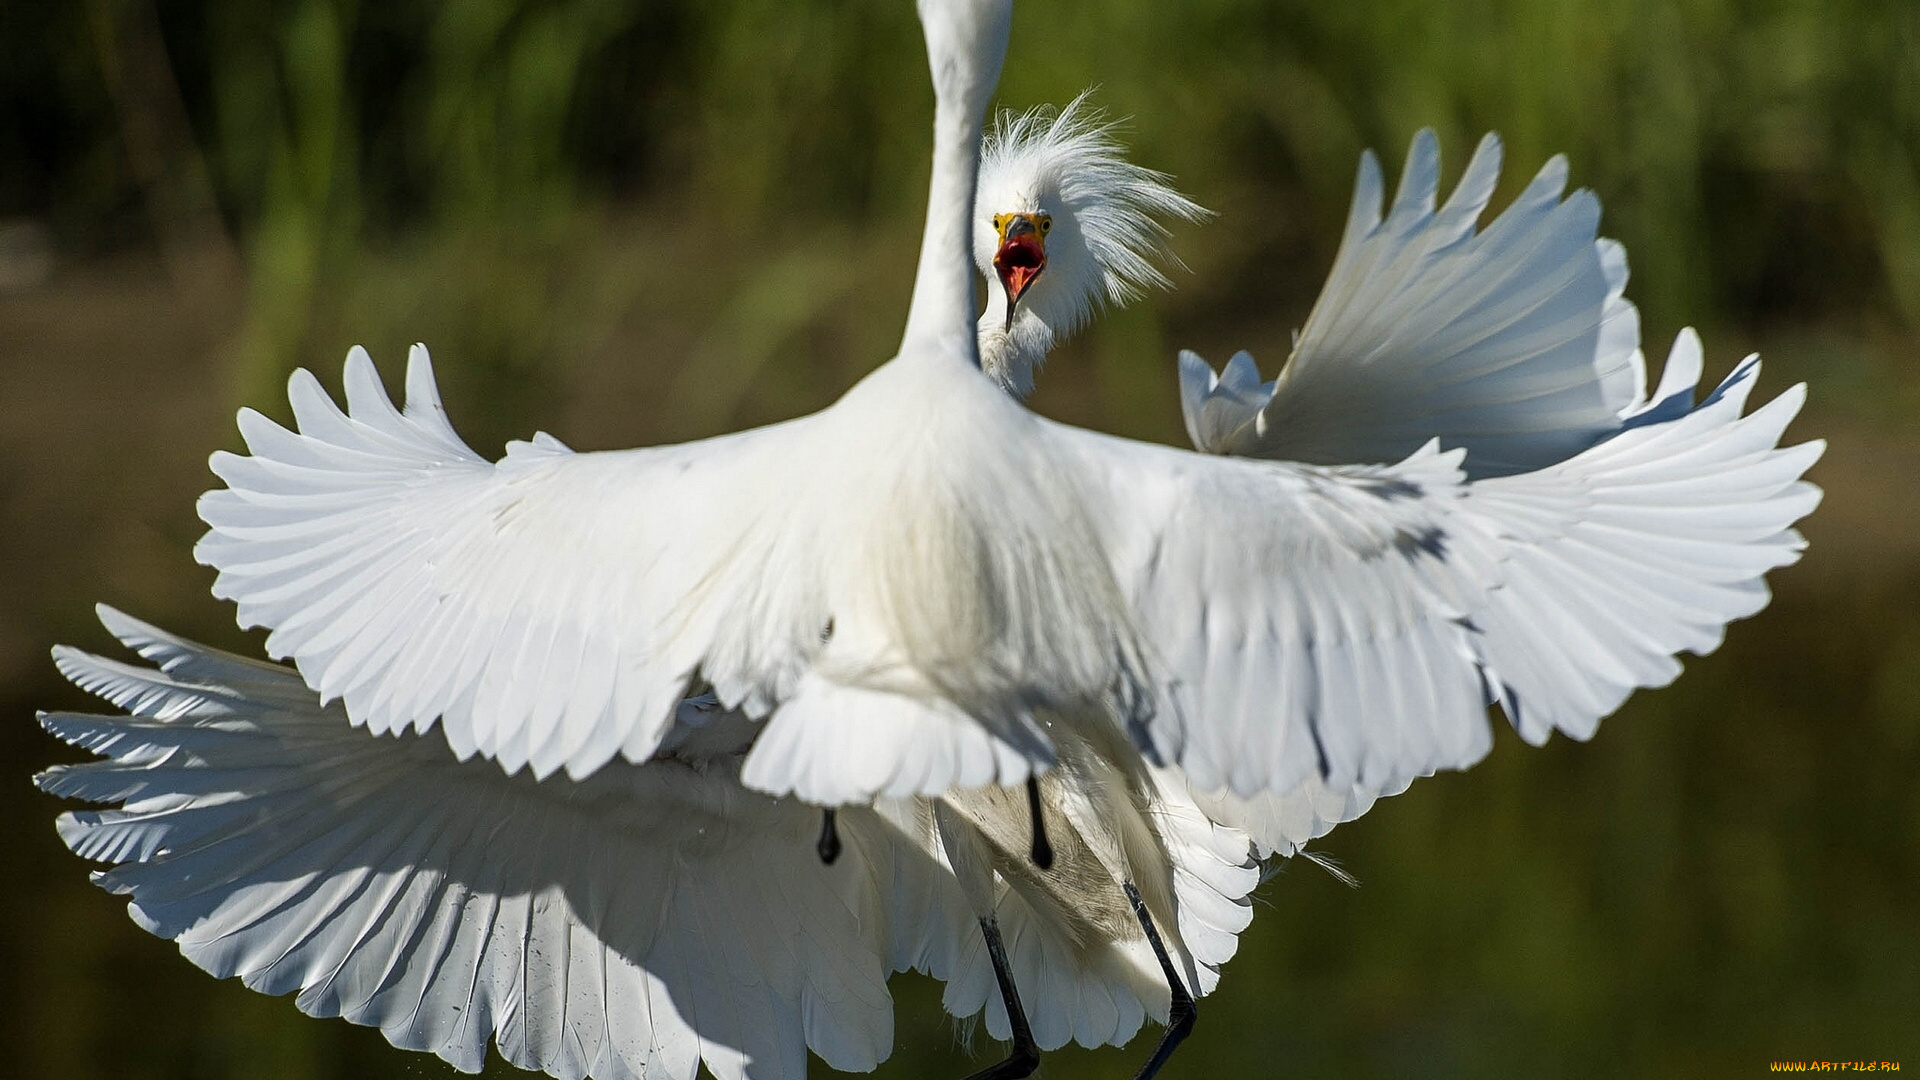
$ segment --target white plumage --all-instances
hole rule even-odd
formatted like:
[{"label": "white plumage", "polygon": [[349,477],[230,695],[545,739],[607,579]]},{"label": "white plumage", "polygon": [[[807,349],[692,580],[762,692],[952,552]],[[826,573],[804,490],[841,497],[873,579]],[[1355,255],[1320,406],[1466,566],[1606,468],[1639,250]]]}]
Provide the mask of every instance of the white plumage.
[{"label": "white plumage", "polygon": [[[491,1040],[509,1063],[561,1077],[692,1077],[702,1063],[718,1077],[804,1077],[809,1049],[838,1070],[866,1071],[888,1056],[893,1039],[888,974],[914,968],[949,981],[944,1003],[957,1017],[986,1012],[988,1032],[1005,1039],[1008,1029],[974,919],[924,800],[890,800],[838,814],[844,853],[829,867],[814,855],[815,809],[746,790],[736,780],[742,753],[724,738],[710,751],[682,746],[645,764],[613,763],[585,781],[507,775],[487,760],[458,761],[439,732],[379,738],[348,724],[339,705],[323,707],[292,670],[209,650],[102,606],[102,623],[159,670],[58,648],[55,661],[67,677],[131,715],[43,714],[49,732],[108,760],[49,769],[35,779],[49,793],[120,807],[63,813],[58,831],[79,856],[115,865],[94,880],[128,899],[134,920],[210,972],[269,994],[297,993],[301,1010],[379,1028],[395,1046],[433,1053],[465,1072],[479,1071]],[[1041,1048],[1127,1042],[1147,1018],[1166,1021],[1168,991],[1153,957],[1102,869],[1072,877],[1077,830],[1056,817],[1061,874],[1036,875],[1024,859],[1025,809],[1000,815],[969,811],[1002,841],[994,903]],[[1259,879],[1244,834],[1212,825],[1171,787],[1155,818],[1170,859],[1169,889],[1199,994],[1212,989],[1252,911],[1245,898]],[[681,731],[724,727],[724,717],[682,716]]]},{"label": "white plumage", "polygon": [[[1182,265],[1166,248],[1169,221],[1197,222],[1211,215],[1171,187],[1168,176],[1127,161],[1117,137],[1117,129],[1091,103],[1089,90],[1056,111],[1044,108],[1002,113],[984,140],[973,224],[974,261],[988,283],[986,308],[977,322],[982,369],[1015,396],[1031,393],[1035,374],[1055,345],[1077,332],[1108,305],[1123,305],[1172,284],[1163,268]],[[1009,325],[1007,293],[994,287],[994,255],[1001,242],[994,220],[1010,214],[1047,214],[1055,227],[1045,239],[1046,268],[1022,296]]]},{"label": "white plumage", "polygon": [[[915,966],[949,980],[945,1003],[959,1017],[985,1012],[988,1032],[1005,1039],[1010,1023],[927,801],[882,800],[877,809],[897,829],[880,828],[870,814],[840,819],[850,844],[833,874],[821,870],[802,834],[815,824],[811,812],[740,789],[735,778],[754,725],[705,697],[680,704],[654,761],[612,764],[584,782],[507,775],[484,761],[459,762],[439,733],[403,734],[399,745],[350,728],[338,705],[323,709],[287,670],[220,655],[103,609],[108,626],[173,669],[171,678],[122,668],[114,685],[146,685],[170,721],[204,726],[211,716],[245,715],[249,769],[219,770],[210,795],[204,760],[159,751],[42,778],[51,790],[98,800],[119,794],[84,781],[105,769],[139,768],[146,850],[115,845],[119,812],[68,814],[62,830],[79,854],[128,864],[101,880],[132,895],[135,918],[214,972],[265,990],[301,989],[303,1009],[382,1027],[398,1046],[431,1050],[464,1069],[478,1068],[491,1033],[510,1062],[560,1075],[619,1076],[639,1063],[674,1076],[693,1068],[690,1046],[719,1075],[789,1076],[809,1045],[839,1068],[858,1068],[886,1050],[871,1007],[842,1016],[790,988],[767,996],[754,988],[771,980],[752,966],[762,938],[739,944],[730,963],[707,978],[678,960],[704,932],[727,933],[693,914],[751,876],[828,878],[901,927],[890,952],[875,952],[872,936],[826,935],[856,971]],[[989,788],[974,798],[967,821],[993,832],[991,898],[1040,1048],[1127,1042],[1146,1019],[1168,1020],[1168,985],[1109,868],[1089,859],[1084,836],[1108,831],[1090,816],[1062,817],[1077,797],[1063,773],[1047,779],[1053,837],[1080,862],[1064,853],[1053,874],[1034,874],[1026,856],[1024,810],[995,814]],[[195,900],[214,914],[201,921],[149,918],[155,887],[183,870],[169,846],[191,831],[199,864],[247,866],[257,855],[248,823],[269,822],[284,846],[355,831],[423,840],[450,819],[488,840],[483,866],[474,851],[414,846],[391,856],[417,883],[452,876],[484,906],[500,904],[502,868],[533,862],[574,887],[547,889],[544,907],[478,946],[416,954],[421,937],[362,934],[354,911],[331,905],[341,885],[364,875],[347,852],[336,866],[317,855],[302,873],[315,881],[294,908],[311,935],[301,948],[323,948],[365,985],[366,1004],[339,1006],[318,983],[286,981],[292,962],[209,958],[199,941],[210,932],[253,939],[280,901],[275,862],[255,874],[219,874]],[[1192,992],[1210,992],[1252,913],[1245,897],[1259,880],[1247,837],[1200,815],[1175,772],[1155,774],[1144,830],[1161,850],[1155,905]],[[660,1045],[649,1045],[589,980],[533,985],[511,971],[537,940],[560,934],[609,950],[607,940],[679,932],[677,947],[617,958],[653,980]],[[421,354],[410,372],[408,410],[386,418],[420,460],[456,469],[480,461],[448,426]],[[141,730],[137,719],[57,716],[46,719],[56,734],[94,733],[90,746],[121,745],[138,729],[146,751],[195,739],[180,728]],[[394,785],[315,820],[282,796],[289,791],[387,780],[397,766],[412,769],[405,792]],[[628,888],[597,909],[582,909],[581,898],[637,870],[669,894],[677,877],[693,901],[670,906],[655,930],[656,904]],[[599,1025],[625,1049],[547,1053],[539,1030]],[[779,910],[756,908],[742,919],[788,936],[821,899],[801,889]],[[1164,253],[1153,230],[1112,234],[1095,214],[1086,241],[1101,252],[1136,244],[1135,261]],[[518,827],[571,804],[562,822],[576,839],[558,856],[538,829]],[[382,398],[364,352],[354,355],[350,380],[356,409]],[[61,666],[96,690],[113,663],[66,651]],[[445,1040],[421,1018],[447,1012],[478,1018]],[[647,847],[622,843],[632,822],[652,818],[676,825],[649,831]],[[522,462],[565,449],[540,435],[511,451]],[[707,831],[761,830],[759,846],[706,840]],[[418,886],[379,896],[404,923]],[[329,403],[302,379],[301,410],[325,417]],[[747,1038],[733,1018],[752,1012],[768,1025],[761,1039]],[[1046,160],[1027,152],[999,167],[1033,169]],[[1033,190],[1048,190],[1061,176],[1056,164]],[[1062,130],[1013,124],[1036,139]],[[758,859],[764,844],[780,845],[781,860]],[[425,965],[435,972],[430,986],[409,973]],[[1071,259],[1054,263],[1060,281]]]},{"label": "white plumage", "polygon": [[[1184,987],[1197,997],[1212,992],[1253,913],[1249,896],[1262,878],[1246,833],[1211,821],[1199,810],[1176,773],[1139,775],[1139,786],[1098,770],[1098,758],[1069,752],[1065,764],[1040,781],[1054,861],[1043,872],[1029,858],[1029,816],[1021,791],[988,786],[921,803],[919,840],[951,871],[975,918],[995,923],[1006,944],[1010,970],[1039,1050],[1052,1050],[1072,1040],[1086,1047],[1129,1042],[1147,1019],[1169,1023],[1170,983],[1123,894],[1123,882],[1138,881]],[[985,1012],[986,1030],[997,1040],[1013,1037],[1005,1001],[998,993],[982,934],[971,927],[960,941],[958,962],[948,976],[943,1006],[958,1018]]]},{"label": "white plumage", "polygon": [[296,992],[302,1011],[378,1027],[396,1046],[431,1052],[466,1072],[479,1071],[491,1040],[510,1063],[568,1078],[661,1076],[691,1080],[702,1062],[718,1077],[804,1077],[808,1048],[838,1069],[869,1070],[892,1049],[892,1004],[884,981],[892,971],[920,965],[943,972],[955,947],[947,922],[973,929],[948,873],[872,810],[843,812],[847,866],[823,867],[810,846],[816,812],[740,788],[737,756],[612,765],[585,781],[509,777],[487,760],[457,761],[438,732],[377,738],[348,724],[339,706],[323,708],[294,672],[196,646],[103,607],[102,622],[161,670],[59,649],[61,671],[132,716],[43,715],[47,730],[108,760],[47,770],[37,781],[48,792],[122,807],[66,813],[60,835],[82,857],[120,864],[95,876],[103,888],[128,895],[134,919],[211,973],[273,995]]},{"label": "white plumage", "polygon": [[[50,790],[128,807],[63,819],[76,852],[124,864],[102,881],[132,894],[136,915],[203,965],[475,1068],[490,1035],[513,1062],[563,1075],[794,1075],[810,1048],[841,1068],[871,1067],[891,1040],[884,976],[914,966],[949,980],[947,1007],[1009,1033],[971,917],[998,919],[1040,1044],[1125,1042],[1146,1017],[1167,1018],[1167,984],[1113,891],[1138,884],[1192,991],[1209,990],[1247,918],[1253,854],[1286,853],[1427,772],[1472,764],[1491,742],[1484,705],[1497,701],[1526,739],[1586,735],[1636,687],[1660,685],[1768,598],[1762,575],[1797,558],[1818,443],[1778,449],[1800,388],[1743,417],[1759,364],[1746,362],[1695,409],[1700,345],[1684,333],[1649,398],[1621,251],[1595,235],[1598,205],[1552,161],[1512,208],[1476,232],[1500,165],[1490,136],[1438,211],[1435,141],[1416,138],[1399,196],[1384,215],[1378,165],[1365,158],[1340,258],[1287,366],[1272,384],[1238,356],[1220,378],[1190,353],[1180,360],[1190,436],[1211,457],[1105,437],[1039,419],[1013,403],[1049,347],[1106,304],[1165,283],[1159,218],[1201,214],[1157,175],[1125,164],[1083,106],[1003,122],[980,195],[1059,222],[1047,273],[974,321],[968,252],[991,248],[972,200],[983,116],[1006,40],[1005,0],[922,2],[936,87],[936,156],[926,237],[901,353],[821,414],[680,447],[577,455],[543,434],[489,464],[453,433],[422,347],[409,358],[405,409],[393,406],[364,352],[348,356],[344,413],[304,371],[290,385],[297,431],[243,412],[249,455],[216,455],[199,558],[220,571],[216,587],[332,707],[276,669],[220,656],[122,619],[116,630],[168,670],[163,676],[71,653],[62,667],[136,718],[48,717],[49,728],[112,759],[43,775]],[[1000,787],[1037,777],[1064,852],[1057,878],[1024,861],[1019,801]],[[845,809],[846,862],[821,868],[809,842],[815,814],[786,796]],[[494,829],[484,860],[448,826]],[[690,715],[687,693],[710,689],[715,715]]]},{"label": "white plumage", "polygon": [[1436,211],[1440,163],[1436,137],[1424,129],[1413,140],[1396,199],[1382,216],[1383,180],[1374,154],[1364,153],[1343,240],[1328,280],[1277,381],[1261,387],[1249,360],[1234,359],[1219,393],[1211,370],[1191,352],[1181,356],[1183,399],[1190,434],[1199,450],[1331,465],[1398,462],[1435,437],[1445,449],[1464,448],[1470,478],[1526,471],[1556,463],[1617,430],[1621,415],[1645,391],[1637,309],[1623,298],[1628,269],[1621,245],[1597,236],[1600,203],[1584,188],[1562,200],[1568,169],[1563,156],[1551,159],[1515,201],[1483,230],[1475,229],[1497,183],[1503,151],[1496,135],[1484,136],[1452,194]]},{"label": "white plumage", "polygon": [[[1123,586],[1149,635],[1148,647],[1176,677],[1170,705],[1154,712],[1151,744],[1186,768],[1197,788],[1286,792],[1315,773],[1335,786],[1394,787],[1439,768],[1465,768],[1491,745],[1483,705],[1491,696],[1528,741],[1539,743],[1556,729],[1582,739],[1636,687],[1664,685],[1680,671],[1673,653],[1710,651],[1726,623],[1765,605],[1764,572],[1796,560],[1804,542],[1788,525],[1813,509],[1819,492],[1797,479],[1820,454],[1820,444],[1774,449],[1805,394],[1797,388],[1748,417],[1740,415],[1759,365],[1750,359],[1695,411],[1676,420],[1638,426],[1546,470],[1467,483],[1460,468],[1462,452],[1427,447],[1397,465],[1330,468],[1191,455],[1055,427],[1048,430],[1110,470],[1109,509],[1099,528],[1109,550],[1134,552]],[[1697,352],[1696,339],[1683,334],[1675,351]]]},{"label": "white plumage", "polygon": [[[696,671],[731,705],[759,715],[780,704],[747,782],[830,804],[1020,780],[1053,757],[1037,713],[1103,708],[1142,727],[1144,749],[1187,767],[1201,788],[1286,792],[1310,775],[1383,786],[1476,760],[1489,741],[1481,705],[1490,693],[1532,742],[1557,729],[1583,736],[1632,689],[1670,681],[1675,651],[1711,649],[1725,623],[1765,604],[1760,575],[1798,555],[1790,523],[1813,508],[1818,493],[1798,480],[1821,446],[1773,449],[1802,397],[1798,389],[1747,419],[1739,416],[1758,364],[1743,365],[1701,410],[1632,430],[1539,473],[1466,481],[1459,453],[1427,448],[1392,466],[1323,467],[1198,456],[1084,432],[1031,417],[964,370],[930,377],[959,392],[940,402],[971,423],[916,422],[906,458],[874,459],[862,408],[683,448],[575,456],[550,441],[515,447],[498,467],[439,449],[429,429],[388,407],[362,354],[349,361],[354,418],[335,412],[310,377],[295,377],[302,435],[248,417],[253,457],[216,459],[231,488],[202,500],[212,530],[200,549],[247,622],[276,625],[269,648],[300,660],[311,684],[379,731],[444,722],[456,752],[586,775],[617,753],[645,761]],[[1672,363],[1688,368],[1698,345],[1683,335]],[[827,436],[837,430],[862,450],[844,454]],[[409,381],[431,387],[420,351]]]},{"label": "white plumage", "polygon": [[[246,415],[251,457],[216,457],[226,488],[202,499],[210,531],[198,551],[247,624],[273,627],[269,647],[375,731],[444,724],[455,750],[582,778],[616,756],[645,761],[695,680],[769,725],[743,776],[749,786],[831,804],[1023,780],[1055,757],[1040,716],[1110,716],[1154,759],[1185,765],[1198,787],[1286,793],[1308,777],[1377,788],[1478,759],[1490,740],[1480,705],[1498,699],[1527,736],[1587,732],[1633,688],[1670,680],[1675,650],[1709,647],[1722,625],[1763,603],[1761,574],[1796,557],[1791,525],[1818,497],[1797,481],[1820,447],[1774,450],[1799,392],[1745,421],[1738,416],[1752,373],[1738,372],[1711,407],[1527,474],[1468,482],[1461,452],[1421,446],[1394,464],[1333,467],[1200,456],[1088,433],[1033,417],[979,375],[964,272],[973,228],[941,195],[970,188],[994,54],[955,60],[941,98],[929,238],[903,351],[823,413],[687,446],[579,455],[541,439],[489,466],[451,442],[422,349],[410,364],[408,413],[389,405],[364,355],[350,358],[346,415],[304,374],[293,381],[298,434]],[[1471,232],[1493,172],[1485,150],[1448,208],[1429,216],[1431,162],[1418,141],[1403,200],[1377,231],[1349,230],[1349,261],[1316,311],[1276,402],[1318,400],[1323,431],[1349,424],[1375,450],[1401,437],[1343,394],[1371,371],[1401,375],[1380,414],[1445,413],[1451,385],[1508,428],[1487,428],[1500,473],[1525,449],[1558,460],[1633,409],[1643,388],[1632,346],[1615,348],[1608,329],[1632,324],[1606,243],[1591,240],[1591,197],[1558,203],[1557,169],[1486,233]],[[1571,307],[1554,271],[1571,260],[1570,281],[1597,281],[1601,302]],[[1576,432],[1571,445],[1509,437],[1558,422]],[[1525,275],[1484,264],[1518,236]],[[1579,349],[1539,351],[1567,322]],[[1494,323],[1527,329],[1513,340],[1487,332]],[[1643,611],[1651,588],[1675,601]],[[1427,358],[1425,340],[1457,345]]]}]

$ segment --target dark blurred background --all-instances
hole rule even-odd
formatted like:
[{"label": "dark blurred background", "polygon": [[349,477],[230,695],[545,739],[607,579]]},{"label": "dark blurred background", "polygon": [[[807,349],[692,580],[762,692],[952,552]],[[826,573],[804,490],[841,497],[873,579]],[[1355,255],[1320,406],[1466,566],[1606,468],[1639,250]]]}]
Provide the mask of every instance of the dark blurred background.
[{"label": "dark blurred background", "polygon": [[[1378,147],[1392,175],[1418,126],[1438,129],[1452,179],[1481,131],[1500,130],[1510,150],[1500,206],[1551,153],[1566,152],[1627,250],[1654,364],[1682,325],[1701,327],[1714,379],[1751,349],[1768,356],[1761,396],[1813,384],[1796,436],[1830,438],[1805,563],[1775,575],[1776,602],[1668,689],[1636,696],[1593,742],[1528,749],[1508,734],[1473,772],[1427,780],[1321,843],[1364,882],[1354,891],[1301,864],[1262,887],[1260,915],[1168,1077],[1742,1076],[1776,1059],[1899,1060],[1920,1069],[1920,248],[1920,5],[1908,0],[1488,0],[1452,4],[1130,0],[1028,3],[1019,8],[1001,102],[1060,102],[1096,82],[1141,162],[1169,171],[1220,219],[1177,233],[1178,289],[1108,318],[1051,362],[1034,405],[1049,415],[1137,437],[1181,441],[1172,352],[1252,349],[1271,376],[1332,259],[1360,150]],[[34,708],[85,704],[46,660],[54,641],[108,648],[89,611],[99,599],[200,638],[253,651],[190,557],[207,453],[236,443],[230,415],[242,401],[283,414],[279,383],[298,364],[333,382],[346,348],[364,342],[393,380],[410,341],[431,343],[453,416],[484,451],[543,426],[579,448],[689,438],[820,408],[888,355],[902,322],[923,203],[931,101],[916,24],[906,0],[9,0],[0,6],[0,854],[0,1074],[68,1078],[445,1076],[441,1063],[206,976],[133,925],[54,838],[56,802],[29,789],[33,769],[74,756],[35,728]],[[901,979],[898,1049],[881,1076],[957,1076],[975,1066],[925,980]],[[1051,1056],[1048,1077],[1130,1075],[1146,1044]]]}]

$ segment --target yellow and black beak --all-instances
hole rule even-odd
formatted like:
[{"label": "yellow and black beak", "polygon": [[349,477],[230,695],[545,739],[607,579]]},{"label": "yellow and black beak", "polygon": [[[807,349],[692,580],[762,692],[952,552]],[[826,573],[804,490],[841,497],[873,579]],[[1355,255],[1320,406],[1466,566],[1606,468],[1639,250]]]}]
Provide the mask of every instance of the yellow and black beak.
[{"label": "yellow and black beak", "polygon": [[1050,215],[1038,213],[1009,213],[995,216],[994,223],[1000,242],[992,261],[1007,298],[1006,328],[1010,330],[1016,305],[1046,267],[1045,238],[1051,227]]}]

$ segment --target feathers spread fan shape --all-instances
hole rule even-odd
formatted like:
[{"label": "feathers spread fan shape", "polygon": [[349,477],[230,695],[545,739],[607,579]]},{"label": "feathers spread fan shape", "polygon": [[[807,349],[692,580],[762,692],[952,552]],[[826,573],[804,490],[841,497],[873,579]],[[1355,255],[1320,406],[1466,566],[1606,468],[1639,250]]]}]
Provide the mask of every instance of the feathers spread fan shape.
[{"label": "feathers spread fan shape", "polygon": [[[1582,739],[1635,688],[1664,685],[1679,673],[1678,652],[1706,653],[1719,644],[1725,623],[1758,611],[1768,599],[1763,573],[1796,560],[1805,543],[1790,525],[1815,507],[1820,492],[1799,478],[1824,449],[1818,441],[1780,450],[1779,439],[1805,397],[1803,386],[1742,417],[1760,365],[1749,357],[1697,409],[1672,396],[1608,440],[1542,470],[1469,482],[1461,469],[1462,450],[1441,451],[1433,441],[1396,465],[1328,467],[1192,455],[1052,425],[1054,438],[1081,455],[1088,474],[1109,476],[1101,537],[1174,691],[1153,719],[1153,744],[1185,767],[1197,789],[1285,793],[1316,776],[1333,789],[1392,790],[1436,769],[1468,767],[1491,745],[1482,705],[1496,700],[1525,739],[1538,744],[1556,729]],[[1670,370],[1698,373],[1699,342],[1689,331],[1676,341]]]},{"label": "feathers spread fan shape", "polygon": [[1218,378],[1191,352],[1181,356],[1181,380],[1188,430],[1199,450],[1330,465],[1394,463],[1436,437],[1444,449],[1465,448],[1464,471],[1472,478],[1533,470],[1558,462],[1618,430],[1622,412],[1646,390],[1637,311],[1623,296],[1628,270],[1622,246],[1597,236],[1600,202],[1585,189],[1563,198],[1568,169],[1564,157],[1552,158],[1514,202],[1483,230],[1476,228],[1497,183],[1503,149],[1496,135],[1484,136],[1451,196],[1438,208],[1439,150],[1433,131],[1423,129],[1413,140],[1398,192],[1383,214],[1384,183],[1373,152],[1363,155],[1347,225],[1333,268],[1278,380],[1263,385],[1241,353]]},{"label": "feathers spread fan shape", "polygon": [[947,873],[871,810],[847,811],[840,820],[849,853],[842,866],[824,867],[812,851],[815,811],[744,790],[733,775],[738,759],[611,766],[585,781],[507,776],[489,761],[458,762],[438,733],[377,737],[348,725],[338,706],[322,707],[293,671],[208,650],[103,607],[102,621],[160,670],[61,649],[55,659],[71,680],[130,712],[131,716],[43,715],[48,731],[107,760],[46,770],[37,781],[48,792],[121,807],[64,813],[59,832],[78,855],[119,865],[95,875],[102,887],[128,896],[135,920],[212,973],[270,994],[296,992],[303,1011],[379,1027],[394,1045],[433,1053],[465,1071],[478,1071],[491,1039],[510,1063],[562,1077],[693,1077],[702,1062],[718,1077],[802,1078],[809,1048],[838,1069],[869,1070],[891,1050],[893,1009],[884,979],[895,968],[950,963],[952,924],[973,927]]},{"label": "feathers spread fan shape", "polygon": [[[416,347],[409,365],[406,411],[394,408],[364,350],[349,355],[345,376],[351,415],[340,411],[312,376],[300,371],[289,384],[298,435],[247,409],[239,420],[252,455],[215,454],[211,465],[229,487],[203,495],[199,511],[211,527],[195,556],[221,569],[215,595],[237,601],[242,625],[270,625],[269,652],[298,658],[310,684],[378,734],[441,726],[457,754],[495,757],[510,773],[528,764],[542,777],[564,764],[579,779],[623,751],[630,762],[650,757],[696,669],[762,714],[775,687],[798,674],[796,642],[745,639],[751,628],[717,615],[756,608],[756,569],[778,558],[779,534],[751,525],[780,506],[737,498],[777,461],[795,452],[789,425],[677,447],[612,454],[574,454],[549,436],[511,445],[498,465],[484,460],[461,441],[446,420],[425,349]],[[743,663],[730,675],[716,659],[728,650]]]},{"label": "feathers spread fan shape", "polygon": [[[1557,730],[1583,737],[1635,687],[1663,685],[1679,672],[1672,653],[1712,649],[1724,625],[1765,605],[1764,572],[1792,562],[1803,545],[1790,524],[1814,508],[1819,493],[1799,480],[1822,444],[1775,448],[1805,393],[1799,388],[1742,418],[1759,366],[1749,360],[1696,410],[1667,385],[1610,439],[1541,471],[1468,481],[1460,452],[1429,445],[1397,464],[1332,467],[1198,455],[1097,435],[1017,414],[1005,439],[1089,529],[1121,603],[1134,613],[1153,702],[1149,750],[1188,769],[1199,789],[1286,793],[1309,777],[1378,790],[1479,759],[1489,741],[1480,706],[1496,699],[1530,741]],[[277,626],[269,647],[298,658],[310,682],[380,731],[443,720],[455,752],[588,773],[624,746],[631,761],[651,755],[680,690],[697,670],[753,715],[802,696],[820,646],[768,619],[719,618],[710,598],[729,590],[732,613],[791,603],[806,585],[754,575],[765,567],[810,565],[778,547],[806,534],[769,527],[732,503],[758,482],[742,472],[781,450],[804,420],[706,445],[574,456],[545,439],[513,449],[498,467],[448,450],[444,436],[388,406],[367,359],[349,360],[352,419],[336,410],[309,377],[294,380],[303,432],[244,421],[256,457],[215,459],[232,490],[207,495],[201,557],[222,569],[217,591],[240,601],[243,621]],[[920,698],[874,689],[873,731],[910,734],[902,715],[954,742],[917,736],[868,761],[816,756],[833,742],[800,725],[773,739],[786,780],[748,782],[833,800],[939,791],[955,780],[1018,782],[1024,762],[1048,760],[1031,716],[991,727],[935,687]],[[649,604],[679,636],[709,643],[704,655],[632,629]],[[899,763],[931,746],[963,772],[900,772]],[[647,508],[684,492],[712,516],[655,518]],[[671,602],[648,592],[673,569],[701,590]],[[1697,338],[1678,340],[1669,371],[1699,371]],[[997,470],[978,477],[980,498],[1010,490]],[[409,381],[433,400],[422,351]],[[844,707],[817,711],[838,724],[866,714]],[[1025,579],[1040,589],[1063,588],[1041,568]],[[827,608],[790,624],[825,626]]]},{"label": "feathers spread fan shape", "polygon": [[[102,606],[101,621],[155,669],[58,648],[55,662],[71,680],[129,715],[43,714],[49,732],[106,760],[46,770],[36,781],[50,793],[118,807],[64,813],[58,831],[79,856],[115,865],[94,875],[101,887],[128,897],[133,918],[207,970],[270,994],[295,993],[303,1011],[378,1027],[395,1046],[431,1052],[466,1072],[480,1069],[491,1041],[509,1063],[561,1077],[692,1077],[702,1064],[720,1078],[804,1077],[808,1049],[840,1070],[869,1070],[891,1049],[890,972],[914,968],[949,981],[944,1004],[959,1018],[982,1013],[996,1038],[1008,1030],[974,920],[946,863],[927,800],[889,800],[839,814],[844,851],[830,868],[813,853],[814,809],[742,788],[738,752],[609,765],[585,781],[507,775],[487,760],[458,761],[439,732],[380,737],[348,724],[339,705],[322,706],[294,671],[202,647]],[[1029,1014],[1042,1046],[1124,1044],[1148,1017],[1165,1021],[1168,990],[1139,936],[1091,937],[1062,910],[1004,885],[1000,902],[1009,960],[1030,992]],[[1258,881],[1243,834],[1211,824],[1179,790],[1169,787],[1165,826],[1184,938],[1207,993],[1252,914],[1246,896]]]}]

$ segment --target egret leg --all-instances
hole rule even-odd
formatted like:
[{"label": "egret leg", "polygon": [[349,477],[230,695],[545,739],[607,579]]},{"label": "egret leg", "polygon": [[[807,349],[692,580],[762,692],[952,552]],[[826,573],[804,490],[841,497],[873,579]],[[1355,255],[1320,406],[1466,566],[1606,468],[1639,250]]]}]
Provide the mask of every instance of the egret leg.
[{"label": "egret leg", "polygon": [[1008,1057],[995,1065],[971,1074],[964,1080],[1020,1080],[1031,1075],[1040,1063],[1040,1054],[1013,982],[1004,946],[995,918],[989,915],[979,921],[1012,1030],[1013,1044]]},{"label": "egret leg", "polygon": [[837,830],[835,809],[827,808],[822,811],[822,826],[816,846],[817,853],[823,864],[832,865],[841,853],[842,845]]},{"label": "egret leg", "polygon": [[1042,812],[1041,798],[1036,778],[1030,776],[1026,782],[1032,836],[1030,858],[1041,871],[1049,870],[1053,862],[1053,851],[1046,834]]},{"label": "egret leg", "polygon": [[1130,881],[1122,884],[1126,896],[1160,964],[1171,991],[1171,1002],[1167,1028],[1152,1055],[1136,1075],[1135,1080],[1152,1080],[1178,1046],[1190,1032],[1197,1016],[1197,1007],[1171,960],[1158,931],[1138,891]]}]

